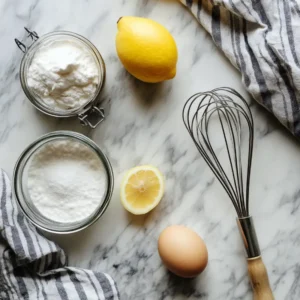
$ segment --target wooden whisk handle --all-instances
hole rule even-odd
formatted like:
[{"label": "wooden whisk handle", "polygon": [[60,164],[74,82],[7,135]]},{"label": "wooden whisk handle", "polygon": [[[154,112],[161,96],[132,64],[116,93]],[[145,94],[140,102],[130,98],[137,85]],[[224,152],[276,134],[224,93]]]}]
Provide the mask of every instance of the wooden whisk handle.
[{"label": "wooden whisk handle", "polygon": [[271,289],[267,272],[266,268],[262,260],[258,242],[255,229],[251,215],[246,217],[238,218],[237,222],[245,248],[248,258],[248,272],[251,283],[253,290],[254,296],[253,300],[274,300],[273,294]]},{"label": "wooden whisk handle", "polygon": [[248,259],[248,272],[251,283],[253,290],[254,297],[252,298],[255,300],[274,300],[274,297],[271,289],[267,272],[264,262],[263,263],[261,256],[253,258]]}]

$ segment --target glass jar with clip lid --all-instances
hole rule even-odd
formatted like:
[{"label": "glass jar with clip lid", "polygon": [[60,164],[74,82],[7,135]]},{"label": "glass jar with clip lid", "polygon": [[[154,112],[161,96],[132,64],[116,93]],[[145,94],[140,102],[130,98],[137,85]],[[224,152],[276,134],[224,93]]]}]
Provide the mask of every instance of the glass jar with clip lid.
[{"label": "glass jar with clip lid", "polygon": [[[99,107],[98,98],[104,84],[106,71],[104,61],[101,55],[95,46],[88,40],[82,36],[72,32],[64,31],[54,31],[39,37],[36,32],[25,28],[32,41],[31,45],[27,46],[16,38],[15,41],[20,50],[24,53],[20,66],[20,79],[23,90],[30,102],[39,110],[47,115],[60,118],[78,117],[82,125],[89,126],[93,129],[100,124],[104,119],[104,109]],[[73,55],[73,61],[69,58]]]}]

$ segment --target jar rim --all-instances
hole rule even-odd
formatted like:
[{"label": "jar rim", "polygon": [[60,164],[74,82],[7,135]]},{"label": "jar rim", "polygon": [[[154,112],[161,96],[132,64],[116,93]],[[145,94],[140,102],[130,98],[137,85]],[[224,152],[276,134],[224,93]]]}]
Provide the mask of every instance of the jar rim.
[{"label": "jar rim", "polygon": [[[62,234],[68,234],[80,231],[94,224],[103,214],[106,210],[110,202],[114,186],[114,180],[113,169],[107,156],[105,155],[97,144],[89,138],[82,134],[71,131],[65,131],[56,131],[45,134],[40,137],[26,147],[19,157],[15,165],[13,175],[13,194],[20,209],[27,219],[38,228],[51,233]],[[26,197],[20,188],[23,188],[23,184],[21,183],[23,171],[26,164],[29,159],[41,147],[37,147],[31,154],[29,153],[39,144],[43,145],[52,140],[56,140],[56,138],[73,138],[86,145],[96,152],[104,167],[107,175],[107,188],[106,193],[101,204],[91,216],[85,219],[85,222],[79,225],[76,224],[73,228],[62,230],[55,229],[50,226],[46,226],[42,225],[28,214],[22,203],[21,199],[23,199],[25,203],[28,203]]]},{"label": "jar rim", "polygon": [[[106,69],[104,60],[96,46],[93,43],[83,36],[73,32],[69,31],[53,31],[43,35],[29,46],[26,51],[20,63],[19,76],[22,88],[26,96],[33,106],[40,111],[45,114],[49,116],[61,118],[65,118],[79,116],[82,112],[86,111],[90,108],[95,105],[97,101],[103,87],[105,81],[106,73]],[[27,60],[32,53],[32,51],[36,51],[40,45],[48,39],[56,36],[65,36],[74,38],[85,44],[93,54],[94,58],[96,59],[97,65],[99,72],[100,80],[94,95],[88,102],[81,106],[77,108],[70,110],[55,110],[48,107],[38,100],[34,94],[30,90],[27,84],[26,79],[26,68],[25,68]]]}]

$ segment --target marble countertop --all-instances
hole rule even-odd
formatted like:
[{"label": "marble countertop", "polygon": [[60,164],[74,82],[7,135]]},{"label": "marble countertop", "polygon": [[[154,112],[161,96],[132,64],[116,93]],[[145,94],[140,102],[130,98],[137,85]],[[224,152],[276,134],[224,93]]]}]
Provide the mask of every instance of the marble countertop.
[{"label": "marble countertop", "polygon": [[[181,112],[185,100],[194,93],[221,86],[233,87],[250,99],[242,85],[240,75],[215,47],[210,38],[189,12],[176,0],[144,0],[118,1],[92,0],[60,1],[33,0],[27,1],[5,0],[0,3],[1,12],[0,29],[1,50],[0,55],[0,115],[1,119],[0,140],[0,165],[11,176],[17,158],[26,146],[44,133],[61,129],[75,130],[90,136],[110,158],[115,174],[115,190],[108,210],[96,224],[84,231],[73,235],[52,237],[68,252],[70,265],[104,271],[112,275],[117,282],[123,300],[216,299],[252,299],[243,247],[235,222],[235,212],[228,198],[196,150],[182,123]],[[300,267],[299,258],[300,236],[300,144],[269,114],[254,102],[252,108],[255,121],[255,139],[253,169],[251,187],[251,211],[255,219],[258,237],[276,299],[300,299]],[[81,127],[76,119],[59,120],[44,116],[31,106],[20,86],[18,72],[22,54],[12,40],[16,37],[21,39],[25,37],[24,26],[36,31],[41,35],[54,30],[70,30],[83,35],[91,40],[103,55],[107,68],[107,80],[102,96],[108,117],[95,131]],[[177,42],[179,52],[178,71],[174,80],[154,85],[144,84],[132,78],[123,68],[116,55],[114,40],[116,32],[116,22],[121,15],[134,15],[152,18],[162,23],[171,31]],[[205,272],[193,280],[182,280],[168,273],[161,263],[157,251],[157,239],[161,230],[171,224],[183,224],[192,228],[205,239],[209,252],[209,264]],[[122,176],[127,169],[140,164],[152,164],[160,168],[166,178],[166,191],[164,199],[154,211],[145,216],[134,217],[126,212],[120,204],[119,189]]]}]

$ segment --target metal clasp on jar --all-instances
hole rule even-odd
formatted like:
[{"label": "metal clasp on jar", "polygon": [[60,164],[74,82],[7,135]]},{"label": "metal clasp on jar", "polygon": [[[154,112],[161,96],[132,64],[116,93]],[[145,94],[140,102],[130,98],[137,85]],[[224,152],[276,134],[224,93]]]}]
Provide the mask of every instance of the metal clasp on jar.
[{"label": "metal clasp on jar", "polygon": [[[29,47],[39,38],[38,34],[34,31],[30,31],[28,28],[24,27],[24,28],[28,34],[27,38],[28,37],[30,37],[32,41],[33,41]],[[26,45],[16,38],[15,37],[15,41],[19,49],[24,53],[26,52],[28,47]]]},{"label": "metal clasp on jar", "polygon": [[105,119],[104,109],[103,108],[99,108],[95,106],[93,106],[89,108],[85,110],[85,111],[78,115],[78,117],[80,121],[83,126],[89,126],[94,129]]}]

